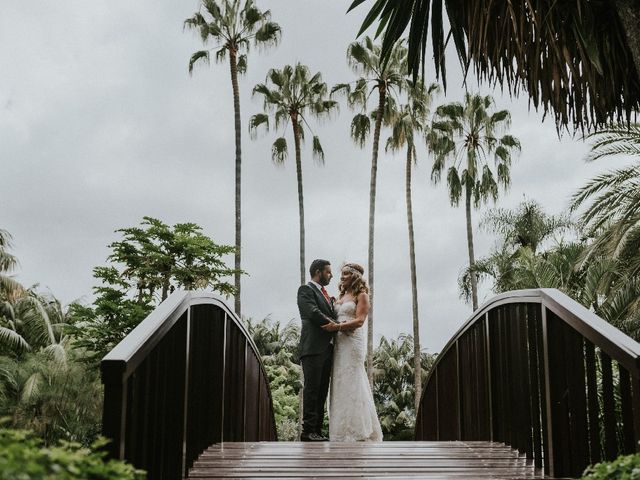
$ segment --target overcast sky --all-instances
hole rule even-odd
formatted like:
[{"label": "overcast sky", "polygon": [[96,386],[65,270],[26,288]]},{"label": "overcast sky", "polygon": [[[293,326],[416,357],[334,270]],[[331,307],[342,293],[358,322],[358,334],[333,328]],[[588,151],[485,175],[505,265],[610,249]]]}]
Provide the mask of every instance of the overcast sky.
[{"label": "overcast sky", "polygon": [[[182,22],[199,8],[197,0],[69,0],[63,1],[4,1],[0,23],[0,227],[12,233],[20,267],[16,277],[26,285],[37,283],[67,303],[77,299],[92,300],[92,267],[106,263],[107,245],[118,237],[113,230],[138,224],[146,214],[169,223],[196,222],[218,243],[234,243],[234,146],[233,111],[228,64],[199,67],[191,78],[186,70],[191,53],[202,48],[197,33],[183,31]],[[269,9],[283,31],[281,45],[266,52],[251,51],[247,74],[240,80],[243,133],[243,267],[250,275],[243,280],[243,314],[256,318],[297,319],[295,295],[299,280],[298,251],[298,209],[294,161],[276,168],[269,155],[273,132],[251,141],[246,130],[249,116],[261,111],[261,102],[251,98],[251,88],[264,80],[267,69],[300,61],[321,74],[329,86],[356,79],[346,63],[346,47],[354,39],[366,9],[345,15],[349,1],[293,0],[256,1],[260,7]],[[327,157],[323,168],[312,162],[309,143],[303,150],[307,245],[306,261],[319,257],[331,260],[336,270],[344,260],[366,264],[371,145],[359,150],[349,138],[350,112],[343,103],[333,121],[312,125],[320,137]],[[450,207],[445,187],[430,184],[430,161],[422,147],[414,177],[414,210],[422,344],[436,353],[470,314],[470,307],[458,299],[457,278],[467,259],[464,209]],[[541,113],[529,112],[527,98],[512,99],[483,85],[480,92],[495,95],[497,107],[512,111],[512,133],[522,141],[522,153],[512,169],[512,189],[499,200],[502,207],[515,207],[524,197],[538,200],[550,214],[565,210],[570,194],[594,174],[614,165],[583,163],[587,147],[579,138],[558,137],[551,117],[543,123]],[[411,331],[410,284],[404,186],[404,155],[380,154],[376,226],[376,337]],[[464,92],[460,70],[450,54],[449,89],[435,103],[461,100]],[[495,239],[476,230],[476,255],[487,255]],[[481,292],[481,302],[492,297],[485,285]],[[476,226],[486,208],[474,213]],[[328,289],[335,294],[336,280]]]}]

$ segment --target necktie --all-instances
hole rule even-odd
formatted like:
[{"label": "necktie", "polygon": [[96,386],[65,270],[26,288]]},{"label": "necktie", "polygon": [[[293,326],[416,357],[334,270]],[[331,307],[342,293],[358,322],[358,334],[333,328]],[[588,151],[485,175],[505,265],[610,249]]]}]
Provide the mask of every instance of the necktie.
[{"label": "necktie", "polygon": [[321,287],[321,291],[328,303],[331,304],[331,301],[329,296],[325,288],[323,287]]}]

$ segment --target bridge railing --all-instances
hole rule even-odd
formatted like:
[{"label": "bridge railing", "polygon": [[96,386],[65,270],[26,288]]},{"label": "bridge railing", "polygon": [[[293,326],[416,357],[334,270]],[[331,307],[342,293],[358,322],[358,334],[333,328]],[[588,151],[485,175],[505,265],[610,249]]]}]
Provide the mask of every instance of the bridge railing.
[{"label": "bridge railing", "polygon": [[237,316],[220,300],[208,293],[175,291],[102,360],[101,369],[104,388],[103,435],[112,440],[109,453],[114,458],[124,459],[147,471],[149,480],[184,478],[189,468],[201,452],[212,444],[227,441],[249,441],[276,440],[277,436],[268,381],[257,349]]},{"label": "bridge railing", "polygon": [[580,476],[587,465],[637,451],[640,438],[640,345],[581,305],[554,288],[508,292],[498,296],[483,305],[459,330],[441,352],[427,380],[422,396],[416,424],[416,440],[490,440],[510,444],[551,476]]}]

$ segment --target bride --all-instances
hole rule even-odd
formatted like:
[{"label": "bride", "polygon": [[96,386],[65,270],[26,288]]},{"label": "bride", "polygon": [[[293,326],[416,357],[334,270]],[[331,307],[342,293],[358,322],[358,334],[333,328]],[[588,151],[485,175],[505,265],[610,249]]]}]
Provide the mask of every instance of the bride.
[{"label": "bride", "polygon": [[342,267],[339,288],[339,297],[334,306],[338,323],[331,323],[323,327],[326,331],[337,332],[334,342],[333,365],[330,389],[329,420],[330,440],[340,442],[369,441],[382,442],[382,433],[364,365],[366,348],[366,336],[363,327],[370,308],[367,284],[363,277],[364,267],[354,263],[347,263]]}]

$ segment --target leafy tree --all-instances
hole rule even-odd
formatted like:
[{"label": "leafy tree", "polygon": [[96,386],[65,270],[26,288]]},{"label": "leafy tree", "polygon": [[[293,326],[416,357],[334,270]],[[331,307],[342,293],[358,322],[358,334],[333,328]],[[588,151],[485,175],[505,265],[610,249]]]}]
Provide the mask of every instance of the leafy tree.
[{"label": "leafy tree", "polygon": [[[406,147],[405,182],[405,193],[409,242],[410,273],[412,297],[413,337],[414,343],[414,392],[422,392],[420,368],[420,344],[417,281],[412,202],[412,165],[417,161],[416,136],[425,132],[432,98],[439,90],[437,83],[426,87],[420,82],[408,89],[408,102],[400,106],[391,119],[392,134],[387,141],[386,149],[396,151]],[[416,394],[415,401],[415,409],[419,406],[420,398]]]},{"label": "leafy tree", "polygon": [[[624,119],[628,121],[640,106],[640,9],[635,1],[598,2],[543,0],[529,1],[441,0],[411,0],[400,2],[393,0],[375,0],[361,27],[360,34],[378,20],[378,34],[384,32],[382,58],[388,58],[396,42],[403,37],[408,26],[408,64],[415,80],[426,61],[429,25],[431,21],[434,66],[446,86],[445,65],[446,44],[450,36],[465,73],[473,65],[479,79],[505,86],[515,95],[521,90],[527,91],[534,106],[553,111],[559,126],[581,129],[602,125],[611,121]],[[367,0],[354,0],[351,10]],[[445,26],[450,27],[445,38]]]},{"label": "leafy tree", "polygon": [[[320,72],[312,75],[305,65],[298,63],[294,66],[287,65],[280,70],[272,69],[268,72],[265,82],[254,87],[253,94],[262,96],[265,112],[252,116],[249,124],[250,130],[254,135],[261,125],[268,131],[269,127],[269,114],[273,112],[273,120],[276,131],[282,127],[285,131],[290,121],[291,123],[295,147],[295,153],[298,195],[300,251],[300,283],[305,284],[305,237],[304,204],[301,152],[301,144],[305,136],[305,128],[311,130],[307,117],[325,118],[337,109],[337,103],[327,97],[327,85],[322,80]],[[272,147],[272,160],[279,165],[283,164],[288,156],[287,139],[283,136],[276,139]],[[324,153],[318,136],[314,134],[312,141],[312,150],[314,158],[320,163],[324,163]]]},{"label": "leafy tree", "polygon": [[[436,116],[427,137],[427,145],[435,157],[431,177],[435,184],[439,182],[445,169],[450,201],[453,206],[457,206],[463,194],[465,201],[467,240],[471,280],[473,310],[478,309],[477,280],[473,269],[475,262],[471,213],[472,199],[476,208],[491,197],[495,201],[498,196],[498,182],[505,190],[510,184],[510,169],[513,153],[520,151],[520,143],[516,138],[508,134],[497,136],[509,127],[510,115],[507,109],[491,113],[490,109],[494,100],[489,96],[465,93],[464,103],[451,103],[437,107]],[[492,154],[495,161],[495,174],[490,165],[489,158]]]},{"label": "leafy tree", "polygon": [[[252,0],[202,0],[200,11],[185,21],[185,27],[198,30],[203,43],[214,42],[215,58],[216,62],[223,62],[228,52],[232,87],[233,91],[235,134],[235,272],[234,276],[235,288],[235,313],[241,315],[241,129],[240,98],[238,82],[238,75],[247,72],[247,54],[251,43],[262,48],[276,45],[280,39],[281,31],[279,25],[271,21],[270,11],[261,11]],[[189,73],[191,74],[196,63],[203,61],[209,63],[211,50],[202,50],[193,54],[189,63]]]},{"label": "leafy tree", "polygon": [[[394,101],[393,96],[404,88],[406,81],[404,74],[406,58],[406,46],[401,42],[394,46],[388,59],[384,61],[381,56],[381,47],[375,44],[371,38],[367,37],[362,41],[350,44],[347,50],[347,59],[355,74],[360,76],[353,87],[348,83],[336,85],[332,90],[332,94],[337,93],[346,95],[349,107],[360,111],[354,117],[351,124],[351,138],[362,148],[370,132],[370,116],[374,117],[374,126],[371,167],[369,209],[368,264],[368,278],[371,308],[368,316],[367,365],[367,371],[370,384],[372,383],[373,359],[374,282],[374,241],[378,159],[379,141],[385,112],[389,112],[390,103]],[[369,97],[374,90],[378,92],[377,108],[369,115],[367,111]]]},{"label": "leafy tree", "polygon": [[104,356],[154,309],[156,304],[165,299],[174,288],[197,289],[210,288],[224,295],[234,294],[234,287],[223,279],[236,273],[227,267],[221,257],[234,252],[234,247],[219,245],[203,234],[200,227],[192,223],[180,223],[171,227],[154,218],[145,216],[139,227],[125,228],[116,231],[123,235],[123,239],[112,243],[109,247],[112,252],[108,258],[110,265],[94,268],[94,277],[102,283],[94,288],[96,298],[92,306],[73,305],[71,309],[74,325],[69,332],[76,336],[75,345],[87,350],[87,361],[96,362]]}]

